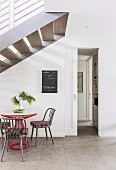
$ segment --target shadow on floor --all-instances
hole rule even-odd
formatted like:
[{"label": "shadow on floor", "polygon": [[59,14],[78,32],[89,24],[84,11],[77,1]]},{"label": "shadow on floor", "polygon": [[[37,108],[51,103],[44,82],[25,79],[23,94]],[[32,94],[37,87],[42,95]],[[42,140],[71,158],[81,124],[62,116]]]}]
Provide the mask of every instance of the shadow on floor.
[{"label": "shadow on floor", "polygon": [[88,126],[87,125],[83,126],[78,126],[78,132],[79,136],[94,136],[98,135],[98,132],[96,128],[92,126]]}]

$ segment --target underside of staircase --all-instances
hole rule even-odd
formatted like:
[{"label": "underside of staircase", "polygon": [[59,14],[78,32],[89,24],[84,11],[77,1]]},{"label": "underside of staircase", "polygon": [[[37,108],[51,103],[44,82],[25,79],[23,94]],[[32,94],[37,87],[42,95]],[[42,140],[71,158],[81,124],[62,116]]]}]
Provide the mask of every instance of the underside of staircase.
[{"label": "underside of staircase", "polygon": [[0,36],[0,54],[4,57],[5,57],[4,61],[0,60],[0,72],[2,72],[32,55],[37,52],[56,41],[65,36],[66,27],[68,18],[68,13],[64,12],[54,12],[50,13],[42,12],[37,15],[17,26],[5,33]]}]

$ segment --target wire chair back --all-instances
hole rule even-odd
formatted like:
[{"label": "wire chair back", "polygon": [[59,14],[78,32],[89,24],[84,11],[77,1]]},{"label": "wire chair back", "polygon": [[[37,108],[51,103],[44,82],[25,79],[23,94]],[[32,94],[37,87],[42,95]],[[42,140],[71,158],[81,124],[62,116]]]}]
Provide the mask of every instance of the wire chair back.
[{"label": "wire chair back", "polygon": [[45,113],[42,121],[48,121],[50,126],[52,123],[55,111],[55,109],[53,108],[48,108]]},{"label": "wire chair back", "polygon": [[20,137],[20,135],[26,134],[27,129],[26,126],[26,121],[22,118],[1,118],[0,121],[1,122],[0,125],[1,133],[6,136],[6,138],[12,139],[16,139]]}]

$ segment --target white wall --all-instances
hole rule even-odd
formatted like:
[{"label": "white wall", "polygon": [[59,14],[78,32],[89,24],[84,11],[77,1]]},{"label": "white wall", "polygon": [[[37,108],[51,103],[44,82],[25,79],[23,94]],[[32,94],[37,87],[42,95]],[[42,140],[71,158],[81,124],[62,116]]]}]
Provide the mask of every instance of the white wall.
[{"label": "white wall", "polygon": [[86,97],[87,93],[87,79],[86,81],[87,77],[87,74],[86,61],[82,60],[78,60],[78,72],[83,72],[83,92],[79,92],[78,95],[78,120],[87,120],[87,100],[86,102],[87,99],[87,95]]},{"label": "white wall", "polygon": [[[26,102],[22,102],[25,109],[25,112],[38,112],[37,116],[29,118],[27,121],[29,129],[29,134],[31,131],[31,126],[29,125],[29,121],[42,119],[45,111],[48,107],[52,107],[56,109],[56,112],[54,117],[53,124],[52,128],[53,136],[64,136],[65,134],[65,129],[64,125],[65,119],[64,115],[65,111],[65,102],[64,93],[65,95],[64,88],[65,90],[64,83],[65,82],[64,77],[65,58],[64,56],[65,52],[65,48],[63,48],[63,44],[62,44],[58,42],[33,55],[27,59],[16,65],[4,72],[0,74],[0,96],[1,100],[0,105],[0,113],[8,112],[12,112],[12,110],[16,107],[12,105],[11,98],[12,97],[18,93],[18,91],[22,91],[23,90],[33,95],[36,99],[35,103],[33,103],[30,107]],[[41,71],[43,70],[58,70],[58,93],[50,94],[41,93]],[[41,135],[44,135],[45,133],[44,129],[40,131]]]},{"label": "white wall", "polygon": [[[98,110],[99,114],[98,120],[99,120],[98,134],[101,136],[116,136],[116,126],[115,128],[116,121],[115,106],[116,86],[116,82],[115,75],[116,69],[115,64],[116,66],[116,59],[115,57],[116,53],[115,42],[116,41],[115,37],[116,31],[115,33],[112,29],[116,28],[115,23],[114,25],[114,20],[110,18],[110,20],[107,19],[107,25],[106,23],[106,19],[105,21],[97,16],[96,20],[92,15],[90,16],[85,15],[87,14],[81,14],[71,13],[70,18],[69,22],[70,22],[67,32],[67,41],[69,40],[70,45],[76,47],[83,47],[88,48],[95,47],[99,48],[99,68],[98,72],[99,76],[98,84],[99,88],[99,99],[98,104],[99,102],[99,106]],[[85,23],[89,23],[90,27],[86,29],[87,28],[84,28]],[[74,25],[76,26],[71,26]],[[98,27],[99,24],[99,29]]]},{"label": "white wall", "polygon": [[[93,15],[93,17],[97,16],[96,15],[100,17],[107,17],[105,18],[109,19],[109,17],[115,18],[116,10],[115,11],[116,1],[114,0],[101,0],[103,1],[93,0],[95,1],[91,0],[86,1],[84,0],[73,0],[73,3],[72,1],[62,0],[63,1],[55,0],[56,1],[52,0],[44,0],[45,4],[45,7],[46,11],[65,11],[69,12],[67,11],[74,12],[80,14],[86,14]],[[94,19],[96,20],[96,18],[93,18]],[[107,22],[107,21],[108,20],[104,21]],[[116,30],[113,28],[112,28],[112,29]]]},{"label": "white wall", "polygon": [[99,108],[98,107],[99,115],[99,125],[98,132],[100,136],[116,136],[116,111],[115,107],[116,91],[116,48],[115,44],[116,40],[116,22],[114,22],[116,19],[116,12],[115,8],[116,4],[116,1],[112,0],[107,0],[107,2],[104,0],[98,2],[98,0],[93,1],[91,0],[86,1],[82,0],[77,0],[71,1],[61,0],[63,1],[55,0],[45,0],[46,4],[46,9],[50,11],[56,10],[57,11],[71,11],[69,18],[68,26],[67,31],[66,38],[65,42],[70,46],[80,48],[84,47],[85,48],[99,48],[99,68],[98,72],[99,76],[98,84],[99,90],[99,102],[98,100]]}]

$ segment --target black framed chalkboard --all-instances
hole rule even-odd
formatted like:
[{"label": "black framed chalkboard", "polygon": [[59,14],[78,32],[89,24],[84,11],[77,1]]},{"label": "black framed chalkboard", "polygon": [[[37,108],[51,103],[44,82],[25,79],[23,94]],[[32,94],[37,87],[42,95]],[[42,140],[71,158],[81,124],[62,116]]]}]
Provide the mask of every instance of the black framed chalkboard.
[{"label": "black framed chalkboard", "polygon": [[42,93],[57,93],[57,73],[58,75],[57,71],[45,70],[43,70],[42,73]]}]

